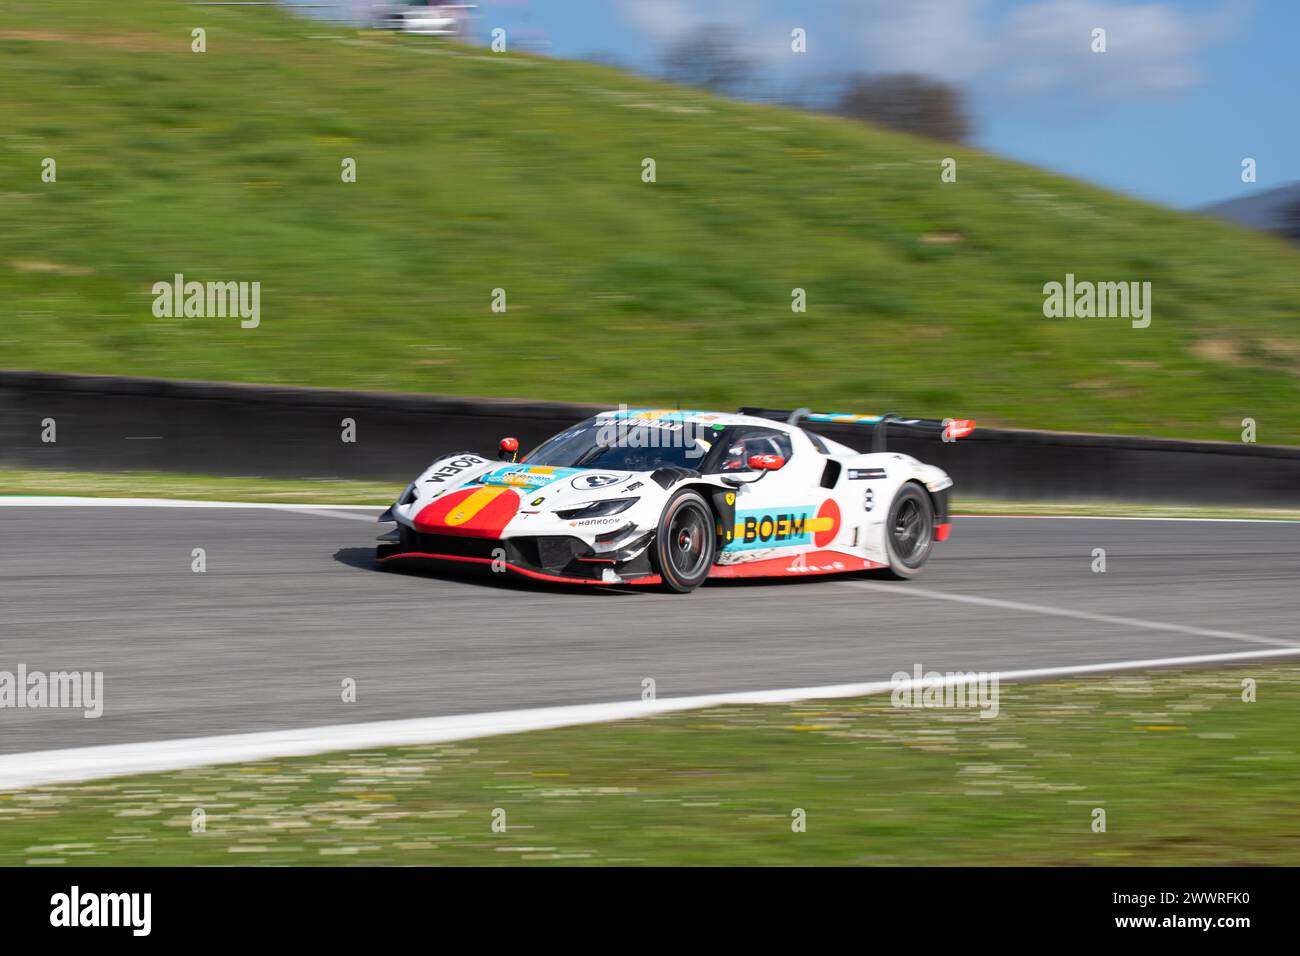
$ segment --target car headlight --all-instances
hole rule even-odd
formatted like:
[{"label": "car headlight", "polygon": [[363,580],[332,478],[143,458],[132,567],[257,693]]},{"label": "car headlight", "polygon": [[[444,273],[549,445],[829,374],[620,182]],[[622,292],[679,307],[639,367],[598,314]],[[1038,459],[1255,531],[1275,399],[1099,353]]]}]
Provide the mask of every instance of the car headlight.
[{"label": "car headlight", "polygon": [[416,500],[417,494],[416,484],[412,482],[407,487],[397,501],[398,506],[403,506],[411,503]]},{"label": "car headlight", "polygon": [[628,509],[638,501],[639,497],[608,499],[587,503],[572,509],[558,510],[554,513],[562,519],[568,520],[578,518],[602,517],[620,513]]}]

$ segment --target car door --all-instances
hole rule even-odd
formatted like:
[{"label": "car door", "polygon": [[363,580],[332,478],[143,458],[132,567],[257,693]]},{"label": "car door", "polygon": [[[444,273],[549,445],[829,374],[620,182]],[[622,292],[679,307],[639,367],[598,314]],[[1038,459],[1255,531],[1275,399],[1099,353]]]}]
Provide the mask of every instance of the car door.
[{"label": "car door", "polygon": [[782,468],[764,473],[758,480],[739,486],[736,495],[736,518],[732,538],[722,549],[729,562],[757,560],[809,549],[820,536],[818,530],[825,522],[819,519],[818,511],[827,495],[817,495],[825,460],[802,433],[752,425],[733,434],[721,465],[724,476],[729,465],[746,462],[751,454],[777,454],[786,460]]}]

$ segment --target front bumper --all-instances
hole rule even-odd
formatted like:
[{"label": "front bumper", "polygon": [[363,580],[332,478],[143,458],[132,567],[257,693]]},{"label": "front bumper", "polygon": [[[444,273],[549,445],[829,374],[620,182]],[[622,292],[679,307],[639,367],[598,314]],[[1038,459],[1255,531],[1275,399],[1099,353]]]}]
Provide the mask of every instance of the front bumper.
[{"label": "front bumper", "polygon": [[649,564],[649,549],[643,546],[600,552],[579,538],[561,535],[521,536],[499,539],[419,532],[404,525],[398,525],[398,541],[382,543],[377,549],[376,558],[383,563],[416,561],[458,565],[492,571],[512,573],[533,579],[567,583],[598,584],[657,584],[660,580]]},{"label": "front bumper", "polygon": [[941,543],[947,540],[951,532],[950,502],[951,486],[938,491],[932,491],[931,494],[935,510],[935,522],[934,537],[936,542]]}]

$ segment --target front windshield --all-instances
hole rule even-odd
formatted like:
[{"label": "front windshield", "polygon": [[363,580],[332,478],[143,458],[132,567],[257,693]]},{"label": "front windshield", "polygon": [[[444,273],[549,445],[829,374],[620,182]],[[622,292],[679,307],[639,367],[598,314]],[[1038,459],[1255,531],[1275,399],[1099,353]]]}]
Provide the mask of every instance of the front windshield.
[{"label": "front windshield", "polygon": [[713,450],[717,433],[711,428],[703,428],[688,422],[643,421],[635,422],[624,419],[595,418],[576,426],[551,438],[529,454],[523,461],[530,465],[594,468],[631,471],[651,471],[663,467],[680,467],[704,471],[703,465]]},{"label": "front windshield", "polygon": [[528,455],[523,461],[530,465],[634,471],[649,471],[668,466],[682,467],[708,474],[747,470],[750,456],[774,454],[789,460],[793,453],[789,435],[775,428],[753,425],[726,426],[676,421],[598,418],[587,421],[551,438]]}]

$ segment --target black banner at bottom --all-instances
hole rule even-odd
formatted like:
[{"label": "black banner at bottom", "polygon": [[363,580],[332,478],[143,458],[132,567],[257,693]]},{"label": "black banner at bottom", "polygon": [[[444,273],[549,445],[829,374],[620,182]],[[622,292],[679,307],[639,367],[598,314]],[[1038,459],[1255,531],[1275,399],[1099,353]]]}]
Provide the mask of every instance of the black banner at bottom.
[{"label": "black banner at bottom", "polygon": [[1277,869],[781,869],[402,869],[339,868],[329,869],[0,869],[0,903],[7,942],[51,935],[79,941],[196,940],[208,943],[284,940],[291,943],[396,940],[433,928],[486,929],[485,941],[513,934],[535,941],[563,924],[567,934],[604,933],[617,926],[650,942],[678,923],[714,930],[731,941],[765,936],[779,923],[794,931],[814,919],[818,938],[831,930],[879,935],[976,934],[1052,933],[1066,940],[1103,935],[1154,940],[1197,936],[1225,944],[1261,930],[1271,936],[1287,927],[1295,870]]}]

